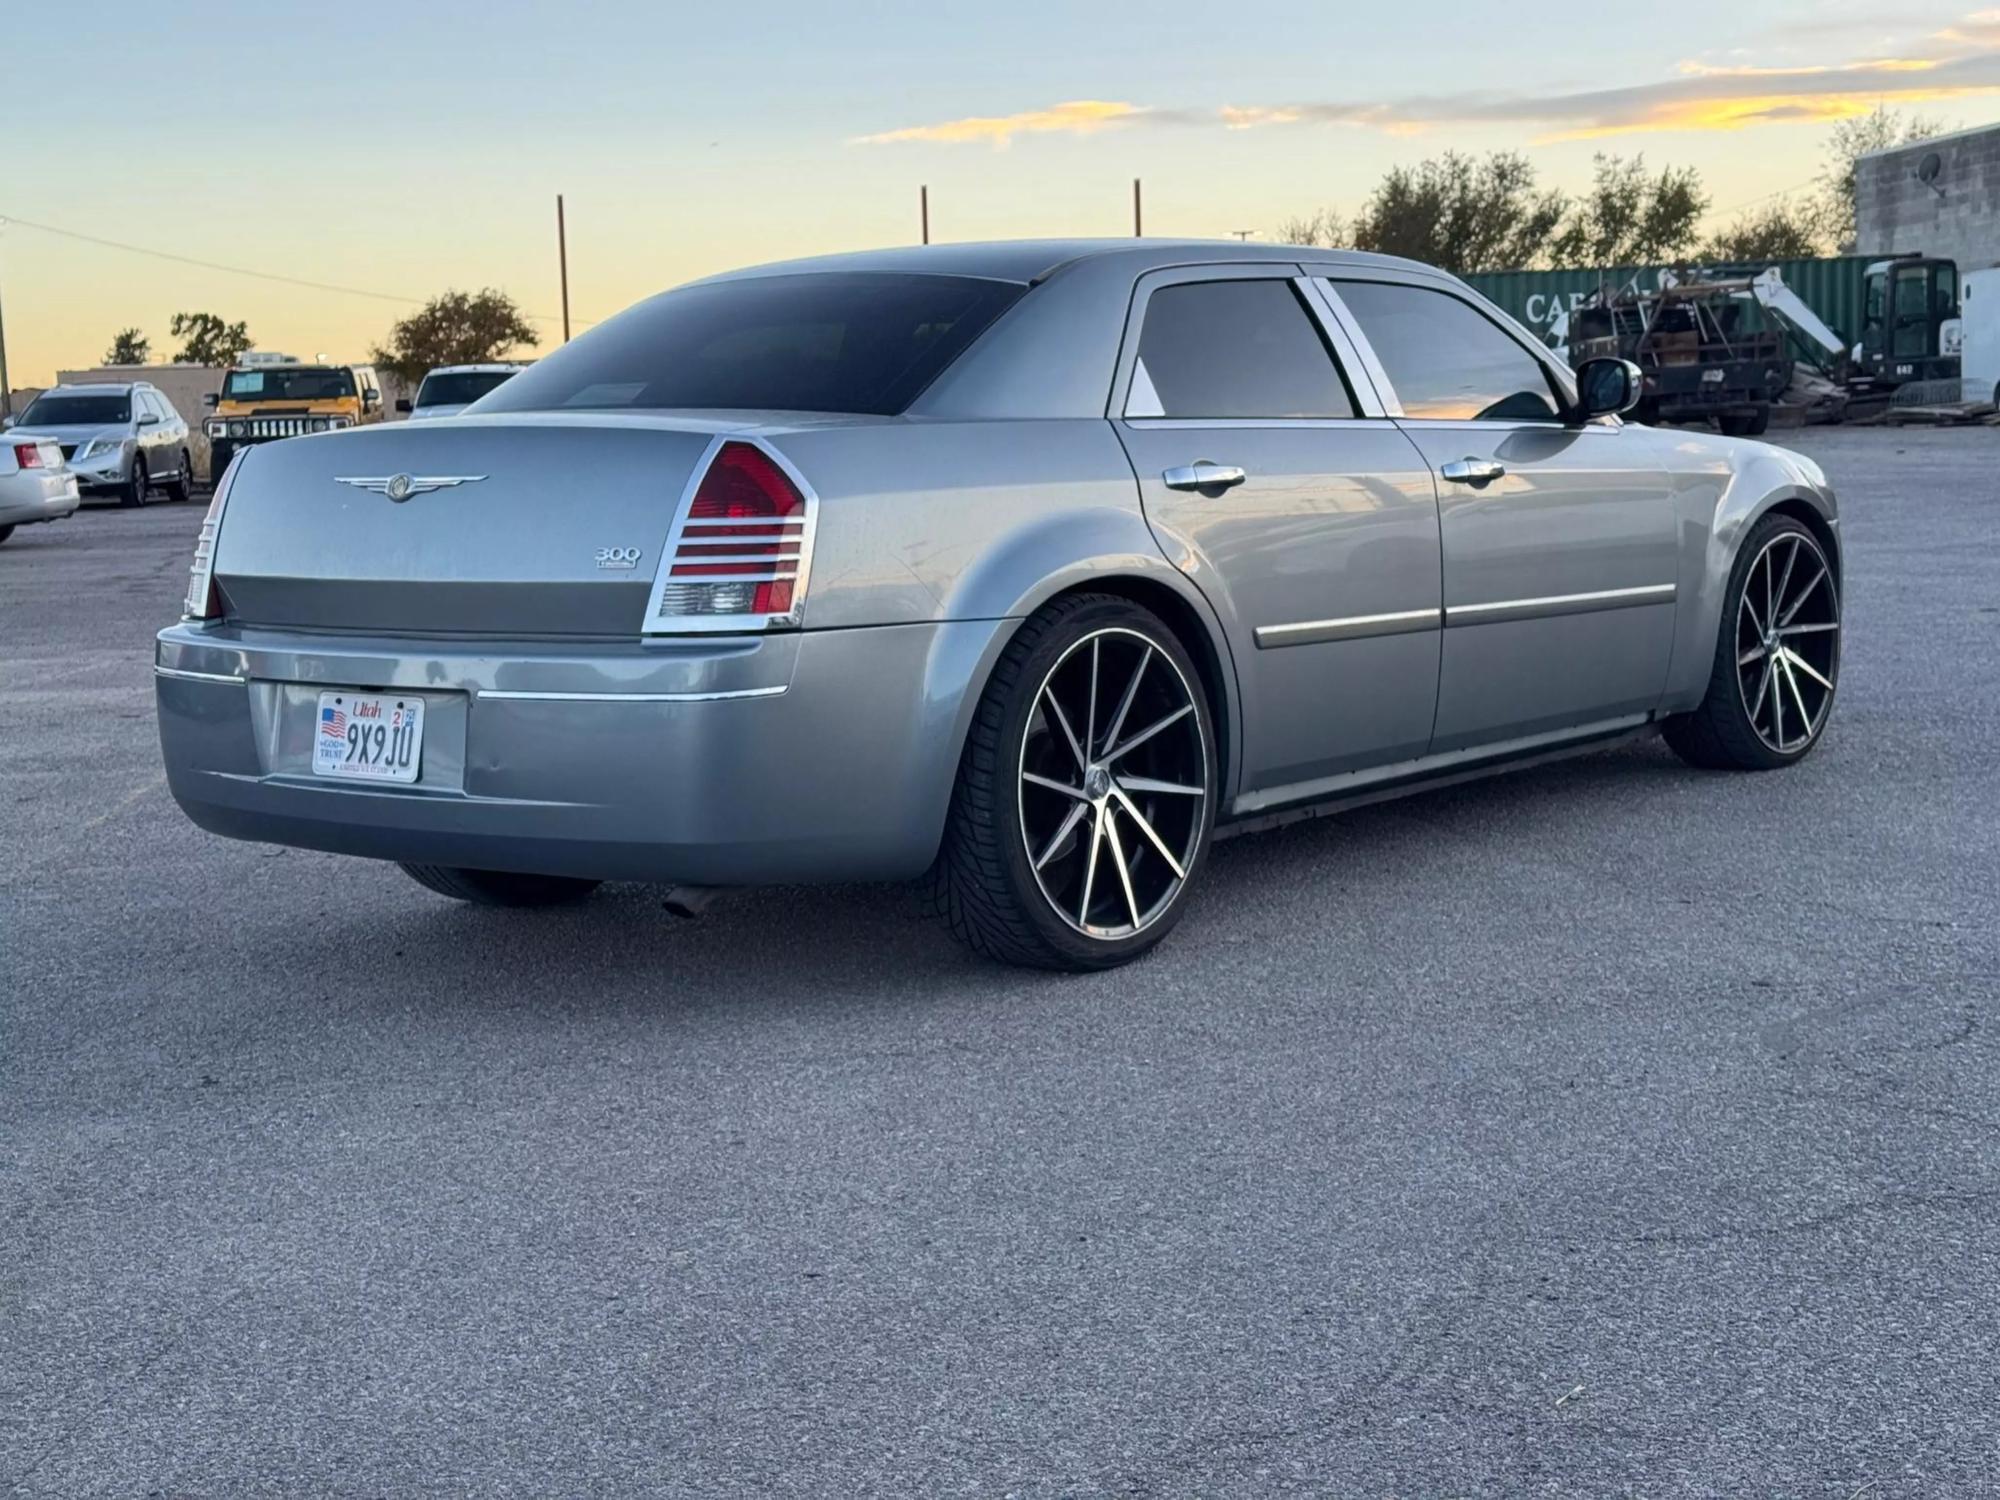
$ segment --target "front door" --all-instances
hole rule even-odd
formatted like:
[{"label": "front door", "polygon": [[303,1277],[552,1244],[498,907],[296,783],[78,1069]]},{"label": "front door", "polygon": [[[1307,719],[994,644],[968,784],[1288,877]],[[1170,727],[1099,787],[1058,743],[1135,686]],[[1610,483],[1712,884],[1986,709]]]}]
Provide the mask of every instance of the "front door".
[{"label": "front door", "polygon": [[1238,809],[1311,796],[1315,782],[1360,768],[1419,757],[1429,741],[1436,697],[1440,616],[1439,531],[1433,478],[1413,443],[1384,415],[1365,383],[1350,380],[1336,355],[1345,342],[1294,265],[1237,265],[1161,272],[1140,282],[1118,393],[1116,426],[1139,479],[1148,520],[1167,555],[1201,587],[1224,625],[1245,705]]},{"label": "front door", "polygon": [[1401,412],[1397,423],[1420,448],[1439,481],[1445,627],[1433,754],[1545,735],[1649,713],[1664,689],[1674,634],[1679,543],[1673,496],[1653,431],[1612,421],[1567,426],[1560,415],[1569,400],[1558,377],[1525,342],[1468,300],[1436,282],[1342,279],[1331,283],[1337,313],[1359,333]]}]

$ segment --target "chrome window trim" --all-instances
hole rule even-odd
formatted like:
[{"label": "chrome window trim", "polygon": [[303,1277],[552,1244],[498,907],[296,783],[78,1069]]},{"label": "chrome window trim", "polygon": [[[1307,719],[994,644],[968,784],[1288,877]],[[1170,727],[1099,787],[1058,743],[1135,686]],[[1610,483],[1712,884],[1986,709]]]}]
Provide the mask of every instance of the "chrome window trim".
[{"label": "chrome window trim", "polygon": [[173,679],[247,686],[249,678],[232,674],[212,673],[154,665],[155,676]]},{"label": "chrome window trim", "polygon": [[1387,417],[1321,418],[1230,418],[1224,419],[1127,417],[1123,419],[1124,425],[1140,430],[1185,430],[1364,429],[1379,430],[1391,424]]},{"label": "chrome window trim", "polygon": [[482,700],[582,703],[654,704],[663,703],[689,703],[769,698],[782,695],[788,691],[788,684],[731,690],[654,693],[589,692],[482,689],[476,690],[475,696]]},{"label": "chrome window trim", "polygon": [[[1328,426],[1383,418],[1390,414],[1357,363],[1361,355],[1344,331],[1332,324],[1303,267],[1294,258],[1184,264],[1144,272],[1134,282],[1116,367],[1104,414],[1113,421],[1156,424],[1170,423],[1189,428],[1219,427]],[[1284,280],[1291,284],[1308,318],[1328,346],[1329,357],[1357,409],[1353,418],[1176,418],[1129,413],[1146,307],[1154,293],[1163,287],[1224,280]]]},{"label": "chrome window trim", "polygon": [[1677,595],[1677,583],[1666,583],[1554,596],[1446,606],[1446,625],[1487,623],[1495,621],[1536,618],[1672,603]]},{"label": "chrome window trim", "polygon": [[1570,426],[1559,416],[1542,419],[1488,419],[1411,417],[1404,411],[1393,385],[1355,316],[1339,295],[1339,281],[1403,286],[1430,291],[1456,300],[1481,317],[1521,348],[1543,371],[1554,392],[1573,408],[1577,398],[1573,373],[1550,358],[1548,349],[1538,344],[1509,314],[1459,283],[1418,275],[1403,275],[1365,267],[1307,266],[1302,267],[1343,323],[1360,353],[1371,380],[1376,382],[1397,419],[1424,422],[1427,426],[1478,421],[1485,428],[1565,429]]},{"label": "chrome window trim", "polygon": [[[657,561],[641,630],[642,638],[695,634],[746,633],[801,628],[808,589],[819,502],[816,492],[792,462],[761,435],[720,433],[714,435],[692,470],[675,507],[672,523]],[[690,525],[689,511],[709,468],[724,445],[738,442],[760,449],[791,480],[804,500],[803,521],[794,571],[792,607],[785,614],[677,615],[662,617],[660,612],[665,593],[672,582],[672,563]],[[772,579],[746,578],[731,581],[755,583]],[[702,522],[691,523],[699,534]]]},{"label": "chrome window trim", "polygon": [[1254,634],[1255,644],[1262,649],[1272,649],[1337,640],[1345,640],[1433,630],[1440,628],[1442,612],[1438,607],[1414,610],[1256,627]]}]

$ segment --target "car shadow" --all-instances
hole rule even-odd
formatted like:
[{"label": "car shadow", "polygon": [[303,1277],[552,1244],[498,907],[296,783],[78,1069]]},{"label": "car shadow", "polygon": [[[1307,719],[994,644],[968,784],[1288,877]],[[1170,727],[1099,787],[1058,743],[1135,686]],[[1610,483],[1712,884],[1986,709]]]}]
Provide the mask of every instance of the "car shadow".
[{"label": "car shadow", "polygon": [[1174,965],[1190,943],[1254,941],[1271,936],[1258,918],[1315,881],[1408,880],[1447,904],[1451,894],[1412,873],[1413,863],[1463,857],[1450,848],[1458,827],[1469,844],[1508,834],[1515,823],[1605,816],[1593,799],[1673,787],[1678,760],[1654,740],[1221,842],[1182,925],[1153,956],[1125,969],[1090,976],[1006,968],[963,948],[926,911],[915,886],[772,888],[727,892],[695,919],[671,914],[663,887],[616,883],[573,905],[531,911],[468,907],[409,888],[409,901],[387,919],[376,902],[295,935],[300,951],[288,958],[305,971],[326,971],[330,947],[392,958],[415,975],[432,1004],[486,1012],[530,1006],[568,1014],[641,1012],[658,1019],[754,1005],[767,1013],[999,1004],[1060,992],[1067,999],[1128,995],[1155,965]]}]

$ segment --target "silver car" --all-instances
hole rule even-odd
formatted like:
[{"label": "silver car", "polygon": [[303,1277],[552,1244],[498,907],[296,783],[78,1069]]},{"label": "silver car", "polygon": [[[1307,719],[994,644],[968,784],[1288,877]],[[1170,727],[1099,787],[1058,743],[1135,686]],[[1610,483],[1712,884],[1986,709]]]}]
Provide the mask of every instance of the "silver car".
[{"label": "silver car", "polygon": [[146,381],[53,386],[36,397],[16,423],[22,430],[56,438],[84,493],[112,493],[126,506],[141,506],[156,487],[176,502],[188,500],[194,480],[189,429],[164,394]]},{"label": "silver car", "polygon": [[1410,262],[1331,251],[1144,240],[916,247],[763,267],[702,281],[644,302],[516,376],[463,417],[301,439],[244,453],[219,489],[200,537],[183,621],[157,637],[158,716],[170,788],[194,821],[219,833],[396,861],[425,887],[471,901],[527,906],[572,898],[613,877],[696,887],[917,878],[957,935],[1000,959],[1069,969],[1112,966],[1157,944],[1181,915],[1214,837],[1658,731],[1696,765],[1763,769],[1795,763],[1823,734],[1838,683],[1840,554],[1834,497],[1813,462],[1770,445],[1624,424],[1639,372],[1614,360],[1570,372],[1458,280]]},{"label": "silver car", "polygon": [[504,383],[526,366],[518,363],[504,362],[436,367],[424,375],[414,399],[402,398],[396,401],[396,410],[414,420],[425,420],[457,415],[467,407]]}]

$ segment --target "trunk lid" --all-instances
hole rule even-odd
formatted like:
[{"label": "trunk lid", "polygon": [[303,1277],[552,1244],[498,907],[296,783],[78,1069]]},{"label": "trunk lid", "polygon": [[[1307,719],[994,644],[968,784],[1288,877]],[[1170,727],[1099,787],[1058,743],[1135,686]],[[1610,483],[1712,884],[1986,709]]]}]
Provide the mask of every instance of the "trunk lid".
[{"label": "trunk lid", "polygon": [[713,423],[522,416],[395,424],[286,440],[247,451],[231,490],[217,545],[215,571],[228,616],[243,623],[370,632],[489,632],[520,636],[639,634],[654,575],[683,491],[719,426]]}]

